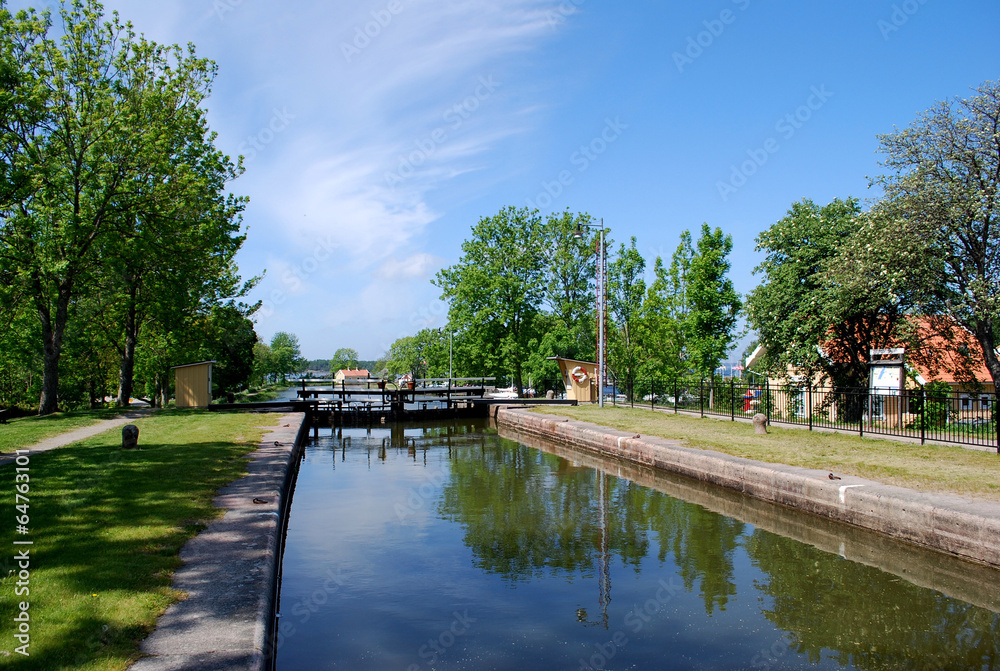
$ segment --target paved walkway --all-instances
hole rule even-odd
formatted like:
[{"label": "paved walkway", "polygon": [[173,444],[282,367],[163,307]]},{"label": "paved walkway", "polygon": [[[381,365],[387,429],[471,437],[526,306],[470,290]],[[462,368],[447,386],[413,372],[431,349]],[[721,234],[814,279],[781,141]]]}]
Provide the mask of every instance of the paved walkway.
[{"label": "paved walkway", "polygon": [[[86,439],[114,428],[123,426],[141,418],[149,416],[155,410],[151,408],[133,408],[114,418],[100,421],[96,424],[71,431],[48,438],[37,443],[20,449],[28,451],[30,456],[61,447]],[[17,455],[10,454],[0,455],[0,466],[14,461]]]},{"label": "paved walkway", "polygon": [[297,435],[304,420],[303,413],[282,416],[275,427],[268,427],[257,449],[252,453],[247,475],[222,489],[213,504],[226,511],[223,517],[210,523],[206,529],[186,543],[179,554],[185,565],[174,573],[173,587],[187,594],[186,598],[172,605],[158,620],[155,630],[141,645],[142,658],[130,667],[130,671],[265,671],[271,659],[271,632],[277,595],[276,574],[280,560],[282,516],[286,511],[299,453],[296,448]]}]

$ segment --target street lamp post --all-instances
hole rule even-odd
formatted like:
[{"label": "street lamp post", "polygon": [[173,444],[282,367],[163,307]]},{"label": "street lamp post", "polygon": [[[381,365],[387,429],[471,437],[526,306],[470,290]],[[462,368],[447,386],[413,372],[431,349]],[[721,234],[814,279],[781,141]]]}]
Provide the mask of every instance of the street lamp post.
[{"label": "street lamp post", "polygon": [[582,224],[578,223],[573,234],[575,239],[581,239],[584,235],[583,228],[599,228],[599,237],[597,254],[596,285],[598,321],[597,346],[598,353],[597,372],[599,407],[604,408],[604,385],[606,374],[606,337],[605,326],[606,304],[606,278],[607,272],[605,242],[605,229],[602,217],[600,225]]}]

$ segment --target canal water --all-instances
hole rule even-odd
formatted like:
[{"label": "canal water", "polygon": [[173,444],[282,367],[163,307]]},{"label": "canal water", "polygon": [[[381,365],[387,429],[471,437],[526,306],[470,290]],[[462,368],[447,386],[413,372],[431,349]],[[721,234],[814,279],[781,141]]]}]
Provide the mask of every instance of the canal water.
[{"label": "canal water", "polygon": [[749,669],[1000,669],[1000,582],[998,572],[644,468],[524,438],[506,439],[482,423],[328,430],[307,447],[294,492],[283,563],[276,669],[426,670]]}]

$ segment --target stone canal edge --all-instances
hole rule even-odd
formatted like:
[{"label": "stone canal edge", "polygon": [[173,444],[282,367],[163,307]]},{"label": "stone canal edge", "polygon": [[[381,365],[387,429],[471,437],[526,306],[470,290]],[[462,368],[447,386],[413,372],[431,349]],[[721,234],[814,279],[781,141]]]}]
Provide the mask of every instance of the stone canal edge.
[{"label": "stone canal edge", "polygon": [[142,657],[129,668],[133,671],[199,671],[241,669],[260,671],[270,668],[282,538],[296,472],[308,428],[303,412],[282,416],[274,428],[268,426],[256,450],[251,453],[246,476],[221,489],[213,504],[227,512],[183,546],[180,556],[185,564],[174,573],[173,587],[187,594],[186,598],[170,606],[158,621],[155,630],[141,644]]},{"label": "stone canal edge", "polygon": [[639,435],[580,421],[533,413],[523,408],[497,406],[490,411],[497,425],[596,453],[611,456],[735,491],[751,497],[831,519],[901,540],[1000,568],[1000,504],[953,495],[921,492],[851,476],[831,481],[829,472],[762,462],[684,446],[677,441]]}]

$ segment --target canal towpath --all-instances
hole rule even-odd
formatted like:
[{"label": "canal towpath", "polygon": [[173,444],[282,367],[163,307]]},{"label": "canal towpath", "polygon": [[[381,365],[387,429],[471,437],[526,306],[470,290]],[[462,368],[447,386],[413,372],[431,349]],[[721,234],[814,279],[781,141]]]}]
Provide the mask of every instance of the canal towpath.
[{"label": "canal towpath", "polygon": [[283,415],[274,427],[267,427],[247,467],[247,475],[220,490],[213,504],[226,512],[183,546],[180,555],[184,565],[174,573],[173,588],[185,593],[187,598],[173,604],[158,620],[155,629],[141,644],[142,657],[129,668],[133,671],[218,671],[234,669],[261,671],[269,667],[275,635],[274,618],[281,547],[281,537],[303,433],[309,427],[302,412]]}]

